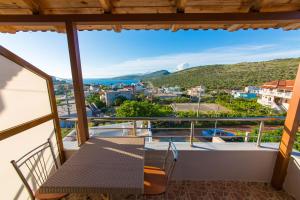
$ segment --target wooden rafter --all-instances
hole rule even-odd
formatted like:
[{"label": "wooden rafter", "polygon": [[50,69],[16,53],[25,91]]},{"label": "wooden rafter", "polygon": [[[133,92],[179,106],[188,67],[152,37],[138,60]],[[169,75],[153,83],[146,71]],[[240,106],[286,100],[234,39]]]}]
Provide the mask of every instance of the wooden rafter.
[{"label": "wooden rafter", "polygon": [[110,1],[111,0],[99,0],[99,2],[101,6],[104,10],[105,13],[111,13],[112,11],[112,5]]},{"label": "wooden rafter", "polygon": [[233,32],[240,29],[242,26],[241,24],[235,24],[230,26],[226,29],[230,32]]},{"label": "wooden rafter", "polygon": [[178,31],[179,28],[177,24],[172,24],[170,29],[171,29],[172,32],[174,32]]},{"label": "wooden rafter", "polygon": [[180,13],[184,13],[185,12],[185,8],[186,6],[187,0],[176,0],[176,4],[177,12]]},{"label": "wooden rafter", "polygon": [[300,27],[300,23],[292,23],[294,24],[289,24],[283,27],[284,30],[289,31],[287,30],[292,30],[296,29]]},{"label": "wooden rafter", "polygon": [[32,13],[36,15],[41,13],[40,6],[40,2],[37,0],[23,0],[24,3],[29,7],[32,12]]},{"label": "wooden rafter", "polygon": [[112,27],[114,31],[119,33],[120,32],[122,31],[122,25],[113,25]]}]

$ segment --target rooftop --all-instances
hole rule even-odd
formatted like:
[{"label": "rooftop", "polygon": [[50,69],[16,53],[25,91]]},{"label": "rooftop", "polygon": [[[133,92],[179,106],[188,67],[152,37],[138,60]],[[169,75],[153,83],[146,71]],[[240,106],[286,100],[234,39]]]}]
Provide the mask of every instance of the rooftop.
[{"label": "rooftop", "polygon": [[280,89],[284,90],[293,91],[293,89],[295,81],[293,80],[276,80],[278,81],[274,81],[268,82],[263,84],[262,88],[275,89]]}]

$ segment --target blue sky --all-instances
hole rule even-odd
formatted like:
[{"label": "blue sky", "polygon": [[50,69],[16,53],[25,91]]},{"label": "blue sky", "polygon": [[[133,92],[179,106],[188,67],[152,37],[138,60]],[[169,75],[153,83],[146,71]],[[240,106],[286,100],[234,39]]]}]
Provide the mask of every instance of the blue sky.
[{"label": "blue sky", "polygon": [[[220,64],[267,60],[277,58],[300,57],[300,31],[266,30],[254,30],[230,32],[218,30],[219,31],[182,31],[177,32],[163,31],[123,31],[119,34],[112,31],[87,31],[79,32],[79,37],[83,74],[84,78],[104,78],[130,74],[145,73],[163,69],[174,71],[181,70],[190,67],[209,64]],[[21,32],[16,34],[0,34],[0,44],[49,74],[64,78],[70,78],[71,76],[67,45],[66,36],[65,34],[46,32],[23,33]]]}]

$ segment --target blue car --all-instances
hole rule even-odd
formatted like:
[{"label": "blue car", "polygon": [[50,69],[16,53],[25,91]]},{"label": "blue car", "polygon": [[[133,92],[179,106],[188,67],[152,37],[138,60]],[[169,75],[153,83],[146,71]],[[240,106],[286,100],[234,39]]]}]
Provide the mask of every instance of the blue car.
[{"label": "blue car", "polygon": [[[206,129],[208,130],[203,130],[202,133],[202,137],[203,135],[205,139],[212,140],[212,137],[216,136],[221,138],[226,141],[238,141],[242,138],[236,137],[235,138],[235,134],[230,132],[227,132],[221,129]],[[222,137],[222,136],[226,136],[227,137]]]}]

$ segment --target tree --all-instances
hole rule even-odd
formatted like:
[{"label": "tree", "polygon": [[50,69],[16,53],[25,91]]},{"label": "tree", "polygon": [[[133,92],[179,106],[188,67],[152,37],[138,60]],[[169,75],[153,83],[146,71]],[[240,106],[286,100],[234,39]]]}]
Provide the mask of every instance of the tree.
[{"label": "tree", "polygon": [[114,105],[117,106],[121,106],[119,105],[123,104],[123,102],[127,100],[127,98],[123,96],[118,96],[114,101]]},{"label": "tree", "polygon": [[106,106],[104,102],[101,101],[99,95],[95,93],[96,94],[93,94],[89,95],[86,99],[87,102],[91,104],[94,103],[99,109],[104,107]]},{"label": "tree", "polygon": [[136,101],[125,101],[117,110],[117,116],[120,117],[158,117],[167,116],[171,114],[172,114],[172,108],[168,106],[164,106],[148,102],[149,101],[144,101],[140,102]]}]

